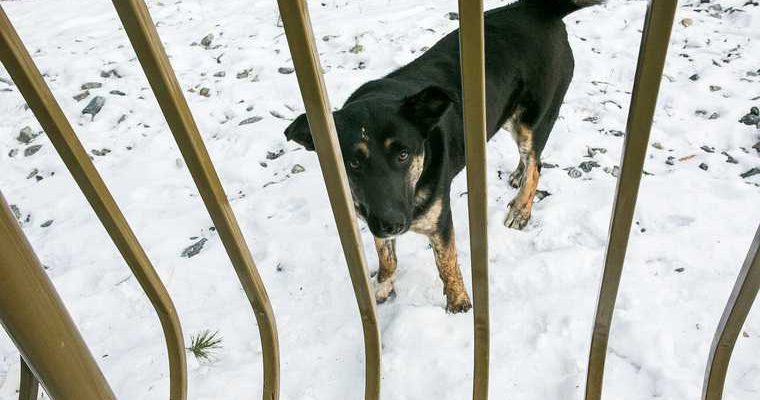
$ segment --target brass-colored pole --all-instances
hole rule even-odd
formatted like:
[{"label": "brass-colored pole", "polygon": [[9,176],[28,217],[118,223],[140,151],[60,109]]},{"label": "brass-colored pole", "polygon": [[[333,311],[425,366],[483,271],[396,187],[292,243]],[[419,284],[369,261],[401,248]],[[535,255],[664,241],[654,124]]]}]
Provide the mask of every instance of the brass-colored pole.
[{"label": "brass-colored pole", "polygon": [[474,357],[473,400],[483,400],[488,399],[490,346],[489,292],[488,269],[487,191],[486,156],[485,73],[483,0],[459,0],[460,24],[460,56],[462,84],[465,142],[467,166],[468,207],[472,274],[474,325]]},{"label": "brass-colored pole", "polygon": [[305,107],[311,133],[318,156],[328,194],[353,286],[363,325],[365,354],[365,400],[378,400],[380,391],[380,360],[381,356],[380,339],[374,297],[370,289],[366,261],[363,251],[343,161],[321,70],[306,2],[302,0],[278,0],[279,7]]},{"label": "brass-colored pole", "polygon": [[[34,373],[53,400],[115,400],[115,397],[52,284],[19,226],[2,193],[0,193],[0,322],[7,332]],[[29,381],[29,375],[22,371],[22,389]]]},{"label": "brass-colored pole", "polygon": [[715,333],[711,348],[704,379],[702,400],[721,400],[727,372],[733,349],[742,327],[748,315],[760,288],[760,225],[759,225],[743,265],[740,271]]},{"label": "brass-colored pole", "polygon": [[161,323],[166,343],[170,370],[170,400],[185,400],[187,391],[187,378],[184,343],[181,327],[173,302],[154,268],[88,155],[43,79],[5,13],[0,6],[0,60],[6,68],[55,148],[138,281],[155,309]]},{"label": "brass-colored pole", "polygon": [[592,334],[585,395],[585,400],[601,400],[605,359],[610,329],[631,227],[649,138],[675,11],[677,4],[677,0],[651,0],[647,10],[630,106],[620,172],[610,226],[608,244]]},{"label": "brass-colored pole", "polygon": [[253,309],[258,325],[262,347],[264,379],[263,386],[263,400],[275,400],[279,398],[279,348],[274,315],[266,290],[214,167],[169,61],[148,10],[143,0],[113,0],[114,5],[174,137],[235,270],[245,293]]},{"label": "brass-colored pole", "polygon": [[20,357],[20,375],[19,396],[19,400],[38,400],[39,383],[31,370],[22,357]]}]

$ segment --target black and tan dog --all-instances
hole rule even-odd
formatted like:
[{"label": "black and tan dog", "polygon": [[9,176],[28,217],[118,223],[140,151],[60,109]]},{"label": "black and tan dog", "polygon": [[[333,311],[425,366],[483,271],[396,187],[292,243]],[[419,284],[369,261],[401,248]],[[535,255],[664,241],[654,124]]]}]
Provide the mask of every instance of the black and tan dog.
[{"label": "black and tan dog", "polygon": [[[334,119],[356,209],[374,235],[379,261],[377,300],[382,303],[392,293],[396,270],[395,237],[410,230],[427,235],[431,243],[450,312],[466,312],[471,305],[458,265],[450,205],[450,187],[452,180],[465,166],[458,30],[445,37],[414,61],[382,78],[365,83],[351,95],[341,110],[334,113]],[[509,178],[510,184],[520,190],[510,203],[504,225],[521,230],[528,222],[540,172],[540,156],[554,124],[573,74],[574,60],[562,18],[573,11],[602,2],[599,0],[521,0],[485,13],[486,90],[487,98],[487,132],[489,140],[502,126],[511,131],[518,147],[521,161]],[[310,150],[314,149],[306,117],[302,114],[285,131],[285,136]]]}]

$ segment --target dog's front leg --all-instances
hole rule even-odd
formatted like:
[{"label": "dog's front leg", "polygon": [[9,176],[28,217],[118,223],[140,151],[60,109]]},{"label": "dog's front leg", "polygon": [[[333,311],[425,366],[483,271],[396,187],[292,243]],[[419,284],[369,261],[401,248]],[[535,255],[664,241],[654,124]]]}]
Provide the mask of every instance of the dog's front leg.
[{"label": "dog's front leg", "polygon": [[447,302],[446,311],[453,313],[467,312],[471,307],[471,303],[465,287],[461,272],[457,260],[457,255],[453,225],[450,211],[440,218],[445,218],[444,223],[439,225],[443,227],[428,235],[429,240],[434,251],[436,262],[440,277],[444,286],[444,293],[447,298]]},{"label": "dog's front leg", "polygon": [[395,239],[382,239],[374,238],[375,247],[378,255],[379,263],[379,267],[377,277],[377,286],[375,294],[377,303],[384,303],[394,292],[395,273],[397,265],[397,259],[395,249]]}]

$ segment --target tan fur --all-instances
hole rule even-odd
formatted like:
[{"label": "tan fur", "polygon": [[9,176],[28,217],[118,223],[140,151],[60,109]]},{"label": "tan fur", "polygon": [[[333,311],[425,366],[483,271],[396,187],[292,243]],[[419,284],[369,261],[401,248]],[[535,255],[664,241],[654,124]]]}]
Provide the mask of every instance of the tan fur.
[{"label": "tan fur", "polygon": [[395,249],[395,239],[382,239],[374,238],[375,247],[378,255],[379,262],[379,266],[377,278],[378,284],[376,290],[376,301],[380,303],[384,302],[393,292],[393,288],[395,280],[395,273],[397,265],[397,261]]},{"label": "tan fur", "polygon": [[420,155],[416,155],[412,157],[411,163],[408,172],[408,183],[413,191],[414,190],[422,174],[424,167],[424,162],[425,156],[424,152]]},{"label": "tan fur", "polygon": [[386,149],[390,149],[391,145],[396,141],[392,138],[386,138],[384,141],[384,146]]},{"label": "tan fur", "polygon": [[519,185],[519,189],[518,193],[510,203],[508,212],[504,222],[505,226],[517,229],[522,229],[530,219],[533,201],[537,188],[539,178],[538,163],[536,155],[533,149],[533,132],[531,128],[523,123],[520,119],[522,111],[518,110],[509,121],[512,126],[512,134],[518,146],[518,150],[520,155],[520,162],[514,173],[510,177],[510,183],[514,186]]},{"label": "tan fur", "polygon": [[411,230],[418,233],[429,235],[437,231],[437,224],[440,218],[442,210],[442,198],[436,198],[425,213],[413,221],[411,226]]},{"label": "tan fur", "polygon": [[368,144],[364,142],[361,142],[354,145],[354,149],[359,152],[363,154],[365,158],[369,158],[369,149]]},{"label": "tan fur", "polygon": [[459,312],[465,312],[471,308],[471,304],[464,284],[457,260],[457,253],[455,243],[453,229],[448,238],[444,238],[438,233],[433,233],[428,236],[430,242],[433,248],[440,278],[444,286],[444,293],[447,299],[447,311],[456,313]]}]

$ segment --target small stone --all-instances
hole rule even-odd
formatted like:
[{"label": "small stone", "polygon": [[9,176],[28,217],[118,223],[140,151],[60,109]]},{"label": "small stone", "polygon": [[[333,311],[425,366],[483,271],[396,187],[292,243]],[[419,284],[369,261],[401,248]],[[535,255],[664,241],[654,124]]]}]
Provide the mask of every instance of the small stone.
[{"label": "small stone", "polygon": [[214,77],[224,77],[226,76],[226,72],[224,71],[219,71],[213,74]]},{"label": "small stone", "polygon": [[619,130],[610,130],[609,133],[616,137],[620,137],[624,136],[624,132]]},{"label": "small stone", "polygon": [[356,54],[361,53],[364,49],[364,48],[361,44],[357,43],[350,49],[349,50],[350,53]]},{"label": "small stone", "polygon": [[26,126],[20,130],[16,140],[24,144],[28,144],[32,142],[35,138],[42,133],[35,133],[30,126]]},{"label": "small stone", "polygon": [[37,176],[39,172],[40,171],[36,168],[35,168],[27,175],[26,179],[30,179]]},{"label": "small stone", "polygon": [[677,268],[676,267],[675,272],[681,273],[685,271],[685,268],[681,267]]},{"label": "small stone", "polygon": [[727,157],[726,162],[732,164],[738,164],[738,161],[726,151],[722,151],[721,154]]},{"label": "small stone", "polygon": [[27,157],[31,156],[38,152],[41,149],[42,145],[37,144],[39,145],[34,145],[27,147],[24,151],[24,155]]},{"label": "small stone", "polygon": [[684,27],[688,27],[692,25],[694,21],[690,18],[685,18],[680,21],[680,22]]},{"label": "small stone", "polygon": [[40,227],[45,228],[46,228],[52,225],[54,221],[55,220],[48,220],[46,221],[40,225]]},{"label": "small stone", "polygon": [[620,167],[616,165],[611,168],[609,167],[604,167],[603,171],[610,174],[614,177],[619,177],[620,173]]},{"label": "small stone", "polygon": [[126,114],[122,114],[117,121],[117,124],[119,124],[125,121],[127,117],[127,115]]},{"label": "small stone", "polygon": [[662,150],[664,149],[663,145],[659,142],[656,142],[651,145],[654,149]]},{"label": "small stone", "polygon": [[122,78],[122,75],[118,73],[119,72],[115,69],[110,69],[112,70],[105,71],[101,71],[100,76],[103,78],[109,78],[113,76],[114,77],[118,78]]},{"label": "small stone", "polygon": [[692,81],[696,81],[700,79],[700,78],[699,74],[696,74],[696,73],[692,75],[688,78]]},{"label": "small stone", "polygon": [[706,163],[700,163],[699,166],[699,168],[705,171],[706,171],[710,168],[709,167]]},{"label": "small stone", "polygon": [[567,169],[568,173],[569,176],[574,179],[580,178],[582,176],[582,172],[574,167],[571,167]]},{"label": "small stone", "polygon": [[98,114],[104,105],[106,100],[103,96],[95,96],[81,112],[83,114],[88,114],[92,116],[92,120]]},{"label": "small stone", "polygon": [[17,220],[21,220],[22,216],[19,207],[15,204],[10,204],[10,208],[14,216]]},{"label": "small stone", "polygon": [[206,97],[210,97],[210,89],[206,87],[202,88],[201,88],[199,92],[200,95]]},{"label": "small stone", "polygon": [[277,69],[280,74],[290,74],[294,72],[294,69],[291,67],[281,67]]},{"label": "small stone", "polygon": [[760,128],[760,110],[756,107],[752,107],[749,113],[743,116],[738,122],[748,125],[754,125]]},{"label": "small stone", "polygon": [[448,19],[453,21],[454,20],[459,20],[459,13],[455,12],[450,12],[446,15]]},{"label": "small stone", "polygon": [[126,93],[123,92],[119,90],[113,90],[109,92],[110,94],[115,95],[122,96],[126,96]]},{"label": "small stone", "polygon": [[547,191],[543,190],[537,190],[535,194],[537,201],[541,201],[547,197],[551,196],[551,193]]},{"label": "small stone", "polygon": [[708,112],[706,110],[698,109],[699,110],[695,110],[694,114],[697,116],[707,116]]},{"label": "small stone", "polygon": [[100,88],[102,87],[102,83],[98,82],[88,82],[81,85],[81,90],[86,90]]},{"label": "small stone", "polygon": [[271,113],[270,114],[276,118],[281,119],[286,119],[286,117],[282,114],[277,111],[273,110],[269,112]]},{"label": "small stone", "polygon": [[301,165],[300,164],[296,164],[292,167],[291,172],[293,174],[298,174],[304,172],[305,172],[305,168]]},{"label": "small stone", "polygon": [[743,330],[742,335],[744,338],[748,338],[751,336],[745,331],[744,332]]},{"label": "small stone", "polygon": [[542,162],[541,167],[542,168],[549,169],[558,168],[559,166],[560,165],[544,162]]},{"label": "small stone", "polygon": [[704,145],[699,148],[708,153],[714,153],[715,151],[716,150],[712,147],[706,146],[708,145]]},{"label": "small stone", "polygon": [[190,258],[198,254],[203,248],[208,239],[202,238],[196,242],[182,251],[181,256],[185,258]]},{"label": "small stone", "polygon": [[721,91],[722,87],[718,85],[710,85],[709,88],[711,92]]},{"label": "small stone", "polygon": [[78,102],[86,98],[90,95],[90,92],[86,90],[86,91],[80,93],[72,97],[74,100]]},{"label": "small stone", "polygon": [[668,156],[666,161],[664,162],[668,165],[672,165],[671,166],[675,164],[675,157],[671,156]]},{"label": "small stone", "polygon": [[740,173],[740,177],[745,179],[753,176],[756,175],[760,174],[760,168],[756,167],[753,167],[753,168],[741,174]]},{"label": "small stone", "polygon": [[263,118],[264,117],[257,116],[253,116],[242,120],[239,124],[239,126],[256,123],[257,122],[261,121]]},{"label": "small stone", "polygon": [[719,118],[720,117],[719,113],[715,112],[714,112],[707,118],[710,120],[714,120]]},{"label": "small stone", "polygon": [[211,45],[213,41],[214,37],[213,33],[210,33],[207,35],[202,39],[201,40],[200,44],[205,48],[209,48]]},{"label": "small stone", "polygon": [[581,170],[587,173],[591,172],[593,168],[596,168],[601,166],[595,161],[586,161],[581,163],[578,166]]},{"label": "small stone", "polygon": [[11,149],[8,154],[8,157],[11,158],[15,157],[17,155],[19,150],[15,148],[13,149]]},{"label": "small stone", "polygon": [[275,152],[268,151],[266,157],[269,160],[274,160],[280,157],[285,154],[285,150],[284,149],[280,149]]},{"label": "small stone", "polygon": [[110,153],[111,151],[111,150],[107,148],[102,148],[104,149],[92,149],[91,152],[93,155],[98,156],[104,156]]},{"label": "small stone", "polygon": [[244,79],[248,77],[250,73],[250,70],[243,70],[245,71],[238,72],[236,76],[238,80],[239,79]]}]

